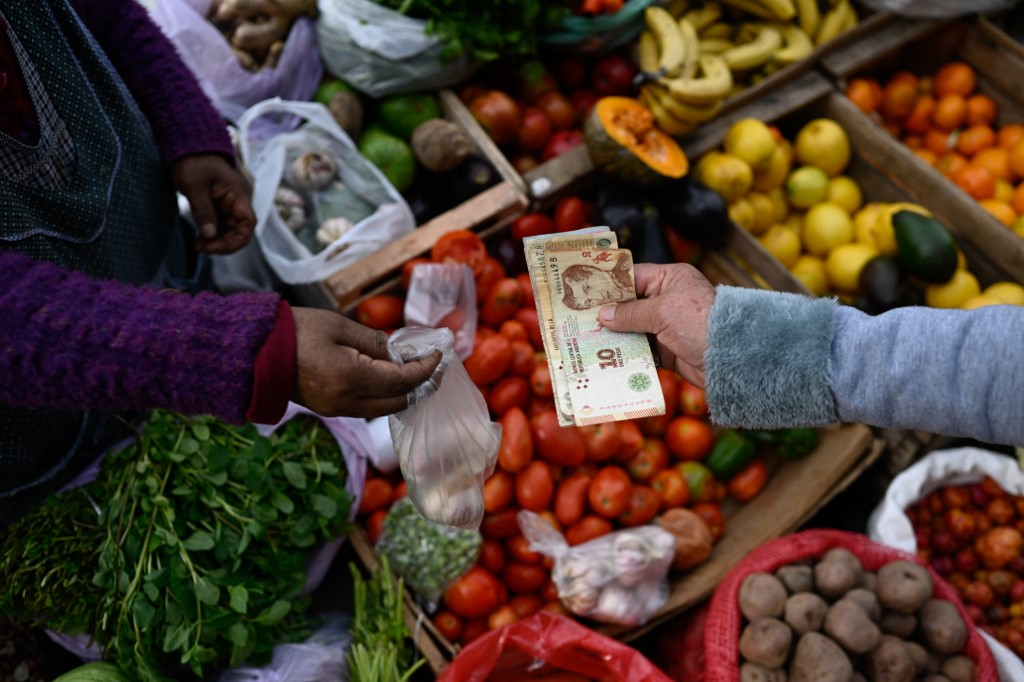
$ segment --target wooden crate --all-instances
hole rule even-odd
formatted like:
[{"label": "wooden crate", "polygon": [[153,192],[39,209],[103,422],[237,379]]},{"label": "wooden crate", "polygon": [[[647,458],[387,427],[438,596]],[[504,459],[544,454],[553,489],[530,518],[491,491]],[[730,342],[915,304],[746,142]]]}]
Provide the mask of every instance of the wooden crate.
[{"label": "wooden crate", "polygon": [[978,30],[1000,48],[1017,58],[1024,60],[1024,45],[1007,30],[1003,23],[1010,17],[1011,12],[1015,13],[1020,11],[1015,9],[1007,12],[1002,12],[978,17],[976,23]]}]

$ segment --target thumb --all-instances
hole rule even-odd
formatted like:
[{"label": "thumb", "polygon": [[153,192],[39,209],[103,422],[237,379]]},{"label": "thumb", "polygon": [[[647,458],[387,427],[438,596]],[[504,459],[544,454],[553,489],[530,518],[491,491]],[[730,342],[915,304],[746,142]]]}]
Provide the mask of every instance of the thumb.
[{"label": "thumb", "polygon": [[602,307],[599,312],[599,321],[605,327],[613,331],[626,332],[633,332],[656,333],[660,330],[658,310],[658,306],[653,299],[641,299]]},{"label": "thumb", "polygon": [[210,194],[199,189],[194,189],[186,195],[192,210],[192,216],[202,238],[211,239],[217,236],[217,219],[215,210]]}]

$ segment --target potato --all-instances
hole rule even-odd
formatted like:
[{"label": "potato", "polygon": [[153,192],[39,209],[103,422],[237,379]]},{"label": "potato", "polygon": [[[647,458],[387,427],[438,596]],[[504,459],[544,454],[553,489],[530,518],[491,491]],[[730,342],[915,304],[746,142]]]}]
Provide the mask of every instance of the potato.
[{"label": "potato", "polygon": [[785,671],[781,669],[769,669],[759,665],[749,662],[744,662],[740,668],[740,682],[786,682],[787,677]]},{"label": "potato", "polygon": [[425,121],[414,129],[411,140],[411,146],[418,161],[427,169],[436,172],[444,172],[453,170],[463,163],[472,152],[472,147],[469,139],[460,127],[448,120],[437,118]]},{"label": "potato", "polygon": [[914,613],[932,596],[933,584],[929,573],[920,565],[907,561],[893,561],[881,567],[878,573],[878,598],[884,608],[904,613]]},{"label": "potato", "polygon": [[670,509],[660,516],[658,523],[675,537],[676,543],[675,555],[673,559],[672,568],[678,570],[685,570],[703,563],[711,554],[713,547],[713,537],[707,523],[697,514],[691,510],[677,507]]},{"label": "potato", "polygon": [[909,637],[914,631],[917,625],[917,618],[912,614],[893,611],[883,611],[882,615],[879,621],[880,627],[884,633],[894,635],[898,637],[905,638]]},{"label": "potato", "polygon": [[909,650],[901,639],[888,635],[884,635],[877,646],[867,656],[867,666],[868,677],[874,682],[912,682],[917,672]]},{"label": "potato", "polygon": [[758,618],[778,618],[783,615],[786,603],[787,593],[783,583],[773,575],[766,573],[752,573],[744,578],[740,587],[738,598],[740,610],[747,619],[752,621]]},{"label": "potato", "polygon": [[813,575],[813,568],[808,565],[800,565],[793,564],[783,566],[776,570],[775,575],[783,584],[791,595],[803,592],[810,592],[814,590]]},{"label": "potato", "polygon": [[870,651],[877,646],[881,637],[881,631],[860,605],[855,601],[843,598],[833,604],[827,612],[824,624],[824,631],[848,651],[853,653],[860,654]]},{"label": "potato", "polygon": [[920,644],[916,642],[903,640],[906,647],[907,647],[916,670],[919,673],[924,672],[927,666],[928,660],[928,654],[926,649]]},{"label": "potato", "polygon": [[941,674],[931,674],[924,678],[923,677],[923,682],[951,682],[949,678]]},{"label": "potato", "polygon": [[963,647],[967,638],[967,627],[953,603],[940,599],[929,599],[921,609],[919,616],[921,631],[926,645],[933,651],[939,654],[950,655],[958,653]]},{"label": "potato", "polygon": [[772,618],[756,618],[744,630],[739,641],[739,651],[744,659],[770,669],[780,668],[788,658],[792,637],[792,632],[786,624],[779,620]]},{"label": "potato", "polygon": [[943,662],[940,668],[940,673],[954,682],[974,682],[977,678],[977,672],[976,665],[973,660],[965,656],[957,655],[949,658]]},{"label": "potato", "polygon": [[873,572],[865,571],[862,576],[860,587],[877,593],[877,574]]},{"label": "potato", "polygon": [[874,592],[863,588],[854,588],[846,593],[843,598],[852,600],[860,604],[865,611],[872,620],[877,623],[880,619],[881,615],[881,610],[877,596]]},{"label": "potato", "polygon": [[828,604],[819,596],[811,592],[803,592],[792,595],[785,603],[785,622],[791,627],[798,636],[810,631],[820,631],[824,622],[825,616],[828,610]]},{"label": "potato", "polygon": [[824,635],[814,632],[808,632],[800,637],[796,647],[789,673],[789,682],[848,682],[853,674],[853,665],[839,645]]},{"label": "potato", "polygon": [[863,574],[863,568],[858,558],[850,551],[840,548],[833,548],[826,553],[814,568],[814,580],[818,593],[828,599],[837,599],[853,588],[859,585]]},{"label": "potato", "polygon": [[335,121],[353,140],[357,140],[362,132],[364,112],[361,100],[354,93],[342,91],[334,94],[326,104]]},{"label": "potato", "polygon": [[853,675],[850,679],[850,682],[868,682],[867,678],[863,674],[859,672],[855,671]]}]

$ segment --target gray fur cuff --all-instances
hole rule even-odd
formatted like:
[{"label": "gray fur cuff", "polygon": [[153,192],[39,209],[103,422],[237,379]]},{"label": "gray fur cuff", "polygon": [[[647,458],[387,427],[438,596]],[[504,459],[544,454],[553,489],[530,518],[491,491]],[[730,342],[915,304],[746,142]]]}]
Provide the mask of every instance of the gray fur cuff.
[{"label": "gray fur cuff", "polygon": [[830,379],[831,371],[830,354],[834,325],[833,314],[837,304],[834,300],[745,288],[719,286],[709,319],[708,346],[705,356],[706,397],[713,423],[725,426],[766,429],[832,424],[838,420]]}]

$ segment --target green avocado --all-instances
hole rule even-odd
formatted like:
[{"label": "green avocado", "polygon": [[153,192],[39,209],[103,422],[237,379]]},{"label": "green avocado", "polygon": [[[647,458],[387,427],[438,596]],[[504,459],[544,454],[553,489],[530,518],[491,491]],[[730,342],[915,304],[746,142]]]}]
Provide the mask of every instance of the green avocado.
[{"label": "green avocado", "polygon": [[378,104],[378,117],[381,123],[387,131],[407,142],[411,139],[413,133],[420,124],[428,120],[440,117],[441,113],[437,98],[432,94],[423,93],[419,94],[398,95],[384,98]]},{"label": "green avocado", "polygon": [[934,218],[909,211],[898,211],[892,218],[899,261],[907,274],[929,283],[945,283],[951,278],[957,268],[957,254],[955,241],[948,229]]},{"label": "green avocado", "polygon": [[414,154],[411,148],[406,142],[391,134],[376,128],[372,128],[361,136],[358,146],[360,152],[383,173],[400,194],[411,187],[415,178],[416,162]]},{"label": "green avocado", "polygon": [[316,91],[314,95],[313,101],[327,105],[335,94],[342,92],[354,93],[353,88],[343,81],[335,78],[331,78],[322,82]]}]

